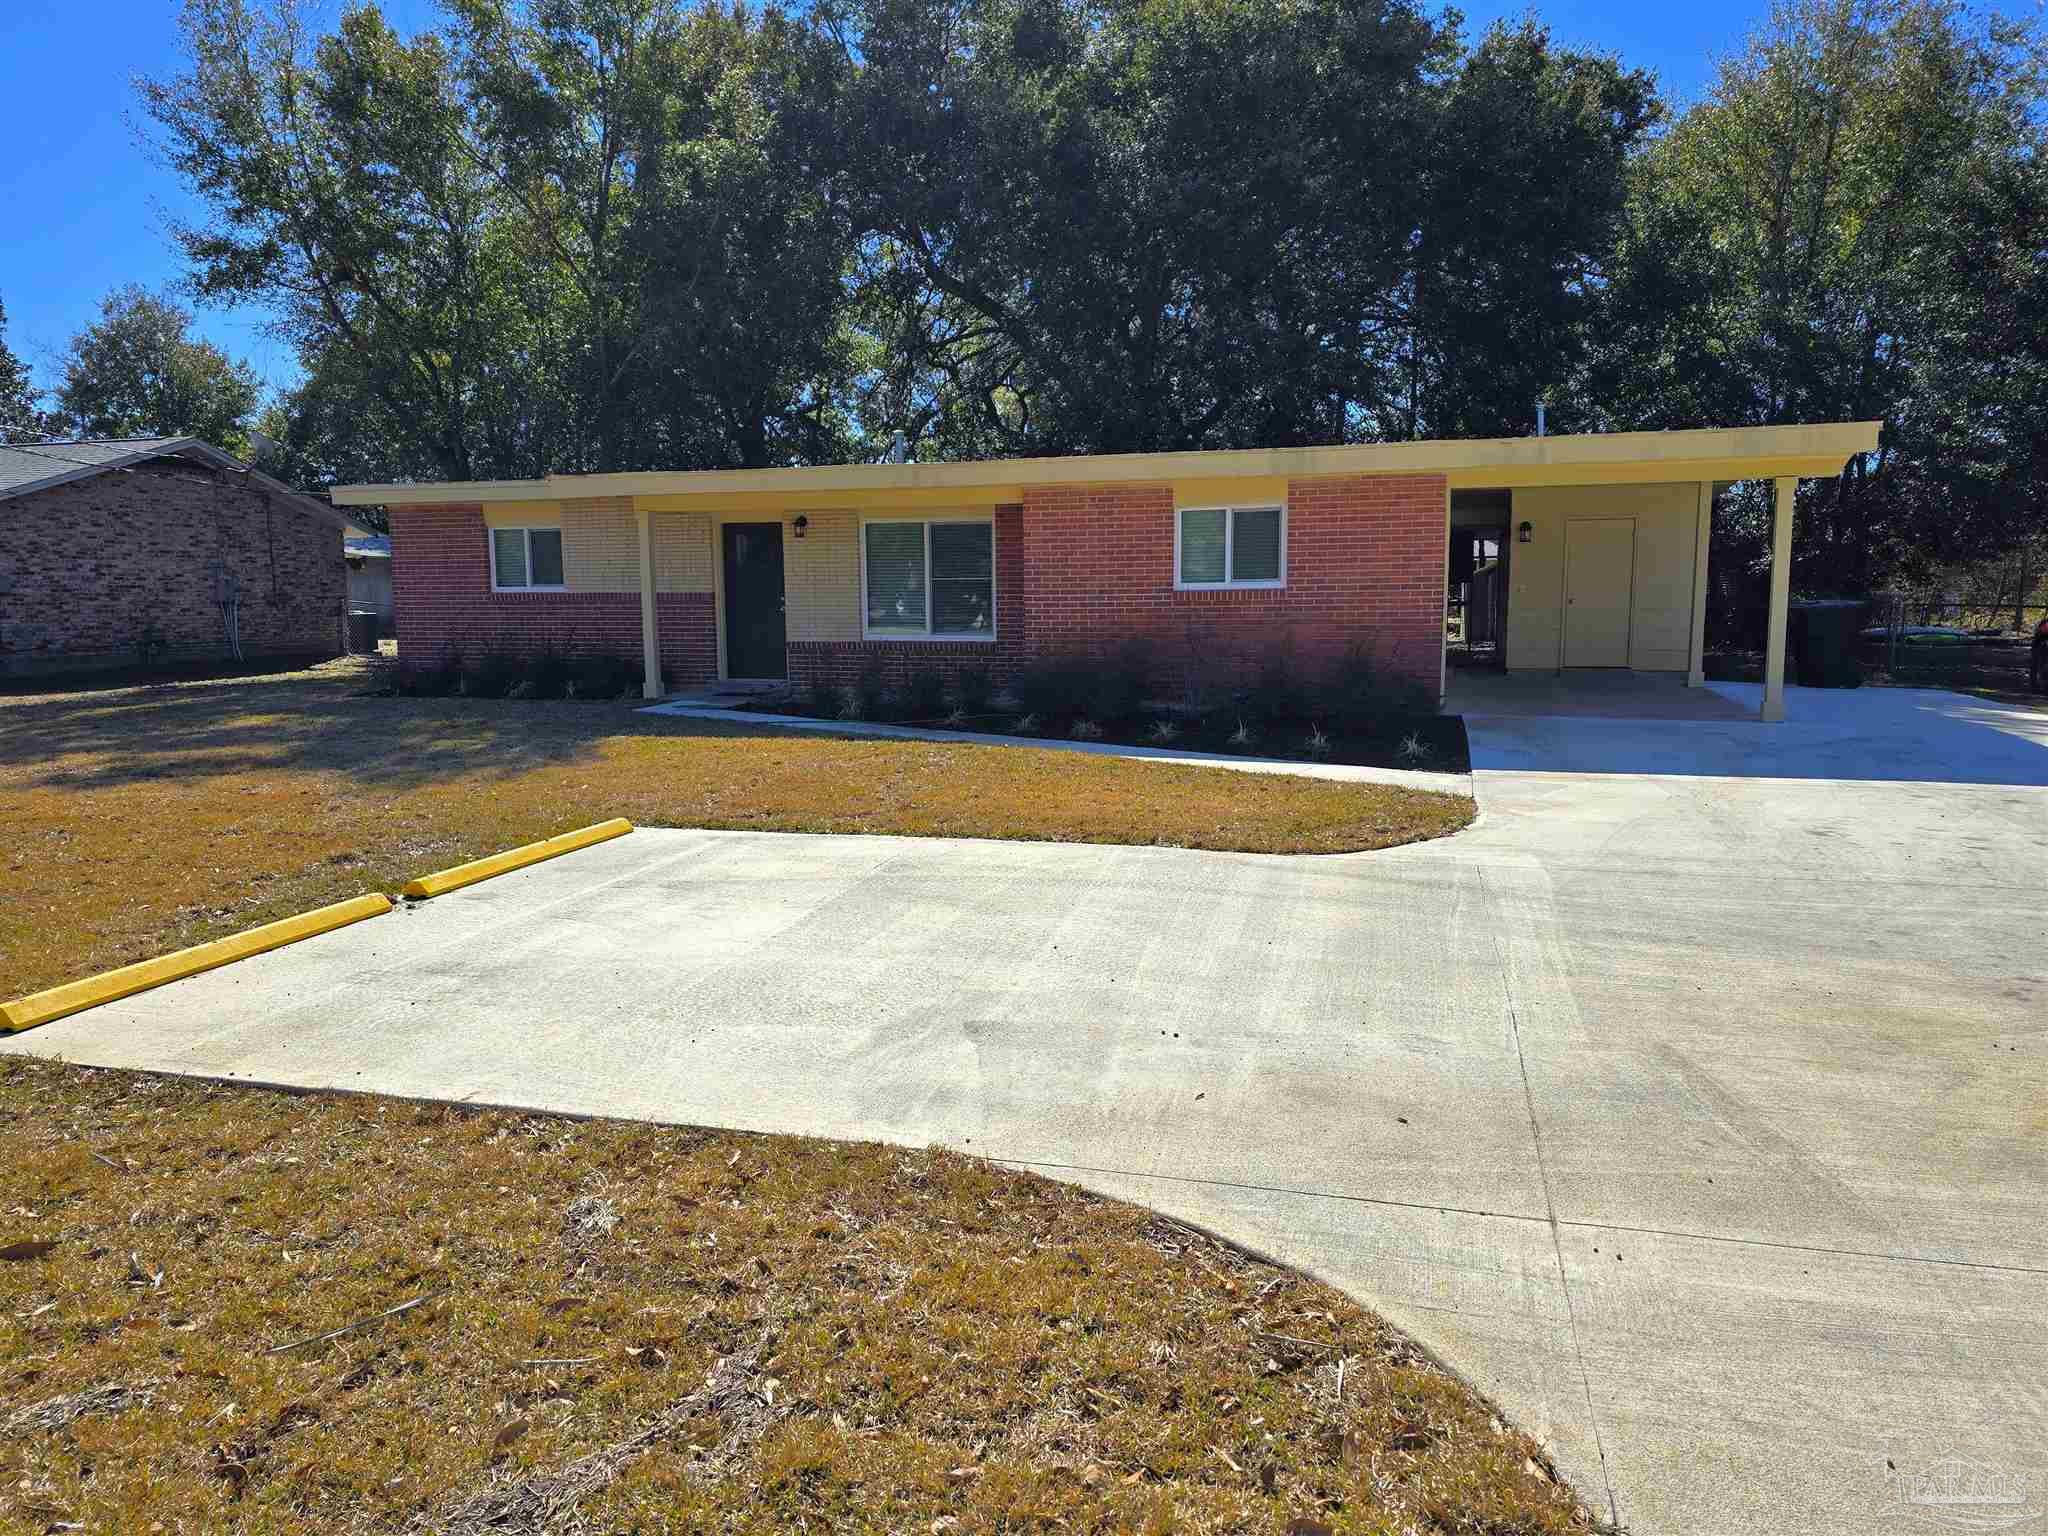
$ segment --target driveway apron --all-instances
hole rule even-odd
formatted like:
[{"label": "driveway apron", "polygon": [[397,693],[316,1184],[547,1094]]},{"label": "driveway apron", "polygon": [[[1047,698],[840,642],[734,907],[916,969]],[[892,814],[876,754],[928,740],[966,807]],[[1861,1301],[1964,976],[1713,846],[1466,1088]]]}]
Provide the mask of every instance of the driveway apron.
[{"label": "driveway apron", "polygon": [[2047,907],[2048,793],[2031,785],[1489,769],[1489,758],[1532,751],[1529,721],[1473,728],[1480,823],[1460,837],[1375,855],[1286,859],[1160,849],[647,830],[420,906],[52,1024],[0,1047],[98,1064],[780,1132],[944,1145],[1034,1168],[1193,1221],[1346,1287],[1464,1373],[1541,1439],[1597,1512],[1642,1533],[1928,1529],[1927,1481],[1952,1461],[2017,1477],[2022,1501],[1975,1511],[2048,1513],[2048,1060]]}]

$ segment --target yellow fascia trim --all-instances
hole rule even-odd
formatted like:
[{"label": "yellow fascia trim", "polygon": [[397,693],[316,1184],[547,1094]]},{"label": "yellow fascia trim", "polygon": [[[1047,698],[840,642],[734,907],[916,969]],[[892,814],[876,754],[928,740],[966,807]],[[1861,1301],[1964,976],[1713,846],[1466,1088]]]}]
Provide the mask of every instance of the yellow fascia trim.
[{"label": "yellow fascia trim", "polygon": [[1840,473],[1847,459],[1798,456],[1770,456],[1753,458],[1665,459],[1635,461],[1496,464],[1447,470],[1447,484],[1453,489],[1512,489],[1586,485],[1695,483],[1707,480],[1721,485],[1738,480],[1786,477],[1827,478]]},{"label": "yellow fascia trim", "polygon": [[409,881],[401,892],[408,899],[423,900],[476,883],[483,880],[629,833],[633,828],[629,820],[617,818],[477,860]]},{"label": "yellow fascia trim", "polygon": [[487,527],[559,527],[561,523],[561,501],[527,499],[492,503],[483,506],[483,515]]},{"label": "yellow fascia trim", "polygon": [[1876,450],[1881,422],[1864,422],[1263,449],[1099,455],[972,462],[851,465],[716,471],[618,473],[554,477],[541,481],[341,486],[329,492],[333,504],[394,506],[624,496],[649,499],[650,509],[775,510],[919,505],[926,496],[938,504],[1015,502],[1025,486],[1063,486],[1278,477],[1292,479],[1377,475],[1444,475],[1455,486],[1633,483],[1837,474],[1851,456]]},{"label": "yellow fascia trim", "polygon": [[800,513],[953,510],[988,514],[998,505],[1022,502],[1022,485],[980,485],[962,489],[898,488],[805,492],[791,491],[761,491],[725,494],[710,499],[702,494],[634,494],[634,508],[656,513],[700,513],[721,521],[787,520]]},{"label": "yellow fascia trim", "polygon": [[382,894],[368,894],[309,911],[224,938],[46,990],[0,1004],[0,1024],[12,1034],[112,1001],[388,912],[393,904]]}]

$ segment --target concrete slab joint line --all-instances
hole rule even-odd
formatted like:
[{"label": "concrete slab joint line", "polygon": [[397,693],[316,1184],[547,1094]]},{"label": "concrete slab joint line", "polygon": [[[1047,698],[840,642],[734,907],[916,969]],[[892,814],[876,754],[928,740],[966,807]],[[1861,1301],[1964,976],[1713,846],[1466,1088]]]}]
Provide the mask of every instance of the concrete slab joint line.
[{"label": "concrete slab joint line", "polygon": [[[1493,930],[1493,945],[1504,995],[1505,1009],[1542,1192],[1550,1237],[1587,1416],[1592,1433],[1611,1524],[1619,1529],[1621,1521],[1579,1330],[1550,1177],[1543,1149],[1543,1140],[1521,1037],[1516,978],[1500,943],[1500,923]],[[1481,865],[1476,872],[1482,891],[1488,888],[1487,870]],[[1489,905],[1499,908],[1499,902],[1489,901]]]}]

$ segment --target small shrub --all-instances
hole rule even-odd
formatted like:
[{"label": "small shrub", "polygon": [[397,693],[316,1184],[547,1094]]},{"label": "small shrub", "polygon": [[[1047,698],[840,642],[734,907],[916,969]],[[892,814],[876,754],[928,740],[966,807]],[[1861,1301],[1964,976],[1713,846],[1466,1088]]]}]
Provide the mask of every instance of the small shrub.
[{"label": "small shrub", "polygon": [[1226,740],[1228,745],[1239,750],[1247,750],[1256,745],[1258,741],[1258,734],[1243,717],[1239,717],[1235,728]]},{"label": "small shrub", "polygon": [[450,649],[434,664],[422,666],[401,662],[391,675],[394,692],[404,696],[427,697],[441,697],[453,695],[460,691],[464,673],[464,663],[460,651]]},{"label": "small shrub", "polygon": [[964,728],[970,724],[972,719],[965,710],[956,706],[947,712],[944,718],[944,722],[947,726],[958,729]]},{"label": "small shrub", "polygon": [[1257,672],[1242,696],[1242,705],[1252,718],[1270,725],[1302,719],[1309,713],[1307,695],[1299,677],[1291,651],[1281,648],[1270,652],[1260,661]]},{"label": "small shrub", "polygon": [[1157,669],[1154,652],[1150,643],[1142,639],[1130,639],[1115,647],[1099,663],[1088,692],[1087,706],[1092,717],[1107,720],[1125,720],[1140,713],[1150,693]]},{"label": "small shrub", "polygon": [[1318,712],[1342,734],[1373,735],[1385,730],[1390,722],[1433,712],[1433,705],[1421,689],[1408,680],[1385,677],[1367,647],[1354,644],[1321,681],[1317,700]]},{"label": "small shrub", "polygon": [[947,711],[947,689],[944,673],[934,666],[922,664],[911,668],[903,692],[903,703],[906,716],[912,720],[927,721],[941,718]]},{"label": "small shrub", "polygon": [[987,714],[994,694],[994,679],[990,668],[986,664],[972,663],[959,668],[955,678],[955,689],[960,713],[970,716]]},{"label": "small shrub", "polygon": [[146,619],[137,629],[136,648],[141,666],[145,669],[153,668],[167,651],[169,643],[164,631],[151,619]]},{"label": "small shrub", "polygon": [[527,660],[523,677],[517,687],[524,690],[518,696],[545,699],[567,698],[574,673],[568,657],[553,645],[546,645]]},{"label": "small shrub", "polygon": [[524,663],[521,658],[507,651],[495,649],[486,653],[466,674],[464,691],[474,697],[497,699],[507,697],[522,678]]},{"label": "small shrub", "polygon": [[1319,761],[1325,760],[1331,755],[1332,745],[1329,736],[1318,726],[1312,726],[1309,736],[1305,739],[1302,749],[1304,755],[1312,760]]},{"label": "small shrub", "polygon": [[1417,733],[1410,732],[1399,742],[1396,751],[1404,762],[1419,763],[1429,760],[1432,755],[1430,748]]},{"label": "small shrub", "polygon": [[872,658],[862,666],[851,689],[850,704],[859,712],[852,714],[841,713],[843,718],[872,719],[883,713],[888,693],[885,670],[880,658]]},{"label": "small shrub", "polygon": [[1011,685],[1011,691],[1025,713],[1038,716],[1059,716],[1077,713],[1085,708],[1092,690],[1093,668],[1086,659],[1077,657],[1048,657],[1033,662],[1019,671]]},{"label": "small shrub", "polygon": [[1070,736],[1077,740],[1100,740],[1104,734],[1103,728],[1093,720],[1084,717],[1074,721],[1070,730]]},{"label": "small shrub", "polygon": [[1035,735],[1040,729],[1040,718],[1035,713],[1027,713],[1017,717],[1013,722],[1011,729],[1013,735]]},{"label": "small shrub", "polygon": [[814,677],[806,683],[803,696],[805,712],[817,718],[828,719],[838,718],[844,699],[843,691],[839,685],[823,677]]},{"label": "small shrub", "polygon": [[609,700],[640,695],[644,673],[642,665],[617,656],[601,655],[578,655],[564,661],[563,697],[590,700]]},{"label": "small shrub", "polygon": [[1179,725],[1169,717],[1155,720],[1147,734],[1151,741],[1160,745],[1167,745],[1177,740],[1181,733]]}]

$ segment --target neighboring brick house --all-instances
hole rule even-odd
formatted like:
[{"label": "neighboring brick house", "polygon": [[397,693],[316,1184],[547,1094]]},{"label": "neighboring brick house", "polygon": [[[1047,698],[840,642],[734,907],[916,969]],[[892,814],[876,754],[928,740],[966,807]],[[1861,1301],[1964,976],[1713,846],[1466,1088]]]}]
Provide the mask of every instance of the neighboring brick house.
[{"label": "neighboring brick house", "polygon": [[195,438],[0,444],[0,675],[118,667],[144,661],[230,657],[326,657],[341,650],[347,586],[340,515]]},{"label": "neighboring brick house", "polygon": [[550,647],[642,659],[649,695],[718,681],[847,680],[876,662],[897,679],[912,666],[985,664],[1001,679],[1035,658],[1103,655],[1136,639],[1150,647],[1162,680],[1231,682],[1278,656],[1306,675],[1360,654],[1380,673],[1442,696],[1451,530],[1498,545],[1506,576],[1504,660],[1510,669],[1622,668],[1675,672],[1701,683],[1707,532],[1716,483],[1764,476],[1778,481],[1777,548],[1789,537],[1790,489],[1799,476],[1831,475],[1876,444],[1875,423],[943,463],[554,476],[532,481],[337,487],[336,504],[389,509],[402,650],[421,661]]}]

